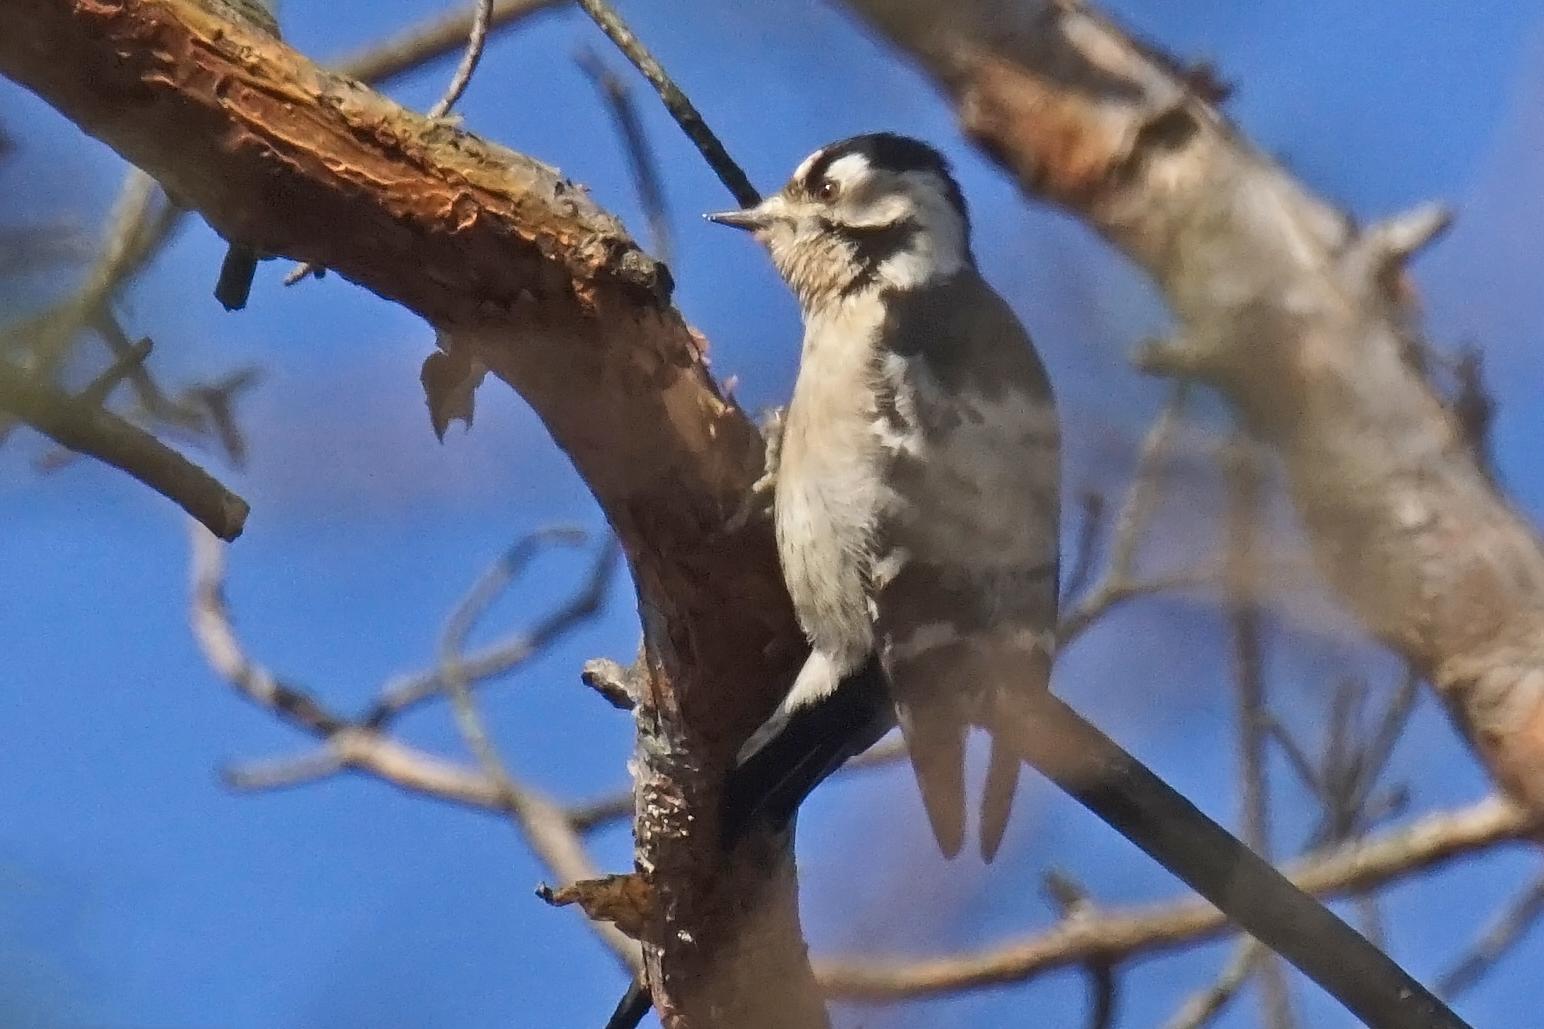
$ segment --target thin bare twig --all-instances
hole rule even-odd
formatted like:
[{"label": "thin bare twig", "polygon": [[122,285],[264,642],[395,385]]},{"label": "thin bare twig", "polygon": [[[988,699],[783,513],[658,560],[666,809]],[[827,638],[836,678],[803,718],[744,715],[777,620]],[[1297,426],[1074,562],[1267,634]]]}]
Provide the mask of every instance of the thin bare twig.
[{"label": "thin bare twig", "polygon": [[[472,32],[476,14],[459,11],[436,17],[382,42],[372,44],[329,63],[330,67],[338,73],[378,87],[386,85],[399,76],[465,47]],[[490,36],[534,14],[569,7],[569,0],[495,0],[489,15],[489,32]]]},{"label": "thin bare twig", "polygon": [[461,657],[466,636],[491,605],[523,570],[540,549],[550,545],[581,546],[588,537],[581,528],[556,527],[529,534],[508,550],[477,581],[448,618],[440,643],[441,680],[446,694],[450,699],[458,728],[488,778],[504,788],[513,808],[517,800],[518,788],[505,768],[483,727],[468,685]]},{"label": "thin bare twig", "polygon": [[732,159],[695,107],[611,6],[603,0],[578,0],[576,1],[652,85],[672,117],[696,147],[719,179],[743,208],[758,204],[761,197],[737,163]]},{"label": "thin bare twig", "polygon": [[1188,384],[1182,380],[1174,385],[1162,410],[1144,439],[1138,454],[1132,483],[1115,521],[1110,566],[1105,580],[1117,583],[1130,580],[1135,573],[1137,550],[1159,499],[1164,466],[1183,420],[1185,407],[1188,400]]},{"label": "thin bare twig", "polygon": [[[196,525],[190,524],[191,627],[210,667],[246,697],[292,725],[326,741],[342,766],[367,772],[403,788],[508,813],[539,860],[563,883],[599,876],[561,808],[535,790],[505,779],[501,782],[407,746],[375,730],[355,725],[331,712],[308,692],[282,681],[262,665],[250,660],[238,642],[224,599],[224,547]],[[639,946],[608,924],[589,922],[591,928],[630,971],[642,967]]]},{"label": "thin bare twig", "polygon": [[294,757],[245,764],[222,769],[220,774],[221,782],[230,789],[247,792],[270,791],[302,785],[338,774],[348,766],[338,748],[333,745],[334,736],[327,747]]},{"label": "thin bare twig", "polygon": [[[105,305],[91,324],[116,360],[121,360],[135,350],[136,341],[131,339],[114,312]],[[168,410],[174,406],[142,364],[131,369],[129,379],[133,389],[137,405],[143,410],[151,413]]]},{"label": "thin bare twig", "polygon": [[240,536],[249,508],[246,502],[196,465],[148,433],[97,405],[76,398],[0,361],[0,410],[11,414],[72,451],[90,455],[125,472],[172,501],[222,539],[230,540]]},{"label": "thin bare twig", "polygon": [[[1118,1001],[1114,962],[1107,957],[1091,957],[1083,968],[1089,983],[1089,1013],[1085,1023],[1087,1029],[1108,1029],[1113,1021]],[[1063,922],[1090,917],[1095,909],[1085,888],[1065,873],[1055,869],[1048,869],[1044,876],[1044,891],[1058,911]]]},{"label": "thin bare twig", "polygon": [[1194,589],[1214,585],[1217,574],[1208,568],[1165,574],[1142,580],[1129,580],[1118,584],[1105,579],[1071,610],[1062,616],[1057,629],[1057,647],[1065,649],[1101,618],[1117,607],[1132,600],[1161,593]]},{"label": "thin bare twig", "polygon": [[[1410,717],[1420,697],[1421,675],[1412,667],[1407,666],[1398,688],[1368,740],[1354,757],[1351,771],[1355,784],[1353,800],[1355,809],[1364,811],[1370,803],[1372,791],[1376,787],[1392,756],[1393,751],[1408,725]],[[1362,829],[1370,827],[1370,822],[1364,820],[1357,828]]]},{"label": "thin bare twig", "polygon": [[[489,607],[541,547],[552,544],[581,545],[587,537],[581,529],[555,528],[534,533],[521,540],[478,580],[447,621],[440,645],[442,676],[457,728],[478,762],[485,777],[497,786],[504,806],[530,847],[551,869],[572,868],[589,864],[581,840],[562,809],[516,781],[506,768],[484,726],[461,663],[461,652],[467,635]],[[610,923],[591,921],[591,927],[636,975],[643,966],[640,946]],[[595,878],[594,873],[574,878]]]},{"label": "thin bare twig", "polygon": [[[493,0],[475,0],[474,7],[463,55],[444,94],[426,113],[426,117],[436,121],[446,118],[464,93],[483,55],[491,23]],[[309,276],[321,277],[325,269],[311,263],[301,263],[291,270],[283,281],[286,286],[292,286]],[[228,309],[244,307],[244,297],[241,304],[226,304]],[[222,284],[225,277],[222,268]]]},{"label": "thin bare twig", "polygon": [[[530,629],[517,633],[462,659],[461,670],[469,686],[508,672],[541,651],[599,611],[620,555],[615,540],[610,540],[598,552],[590,573],[576,593]],[[316,753],[230,768],[223,775],[231,787],[247,790],[289,788],[332,775],[347,765],[338,759],[336,740],[330,740],[327,747]],[[380,733],[403,711],[442,694],[444,688],[443,667],[438,668],[387,684],[378,700],[353,725],[360,729]],[[441,776],[437,780],[447,788],[443,799],[503,811],[497,787],[491,780]],[[505,555],[502,561],[516,560],[516,575],[546,541],[528,538]]]},{"label": "thin bare twig", "polygon": [[1163,1029],[1199,1029],[1221,1014],[1246,981],[1261,957],[1269,953],[1265,947],[1252,937],[1244,936],[1237,943],[1222,970],[1211,985],[1189,997],[1176,1013],[1164,1024]]},{"label": "thin bare twig", "polygon": [[[66,299],[38,315],[27,317],[0,328],[0,352],[10,353],[25,372],[40,382],[51,382],[81,330],[99,316],[121,285],[141,270],[168,237],[179,220],[180,211],[166,201],[153,178],[133,168],[125,176],[98,243],[96,257],[78,288]],[[0,414],[0,441],[4,440],[15,421]]]},{"label": "thin bare twig", "polygon": [[[1224,591],[1232,654],[1232,675],[1237,699],[1236,729],[1240,758],[1243,842],[1263,857],[1271,858],[1269,791],[1266,763],[1268,701],[1264,667],[1259,548],[1259,526],[1264,510],[1265,469],[1251,439],[1237,431],[1225,448],[1223,460],[1228,499],[1225,520]],[[1265,952],[1246,962],[1260,973],[1263,1022],[1271,1029],[1292,1029],[1295,1022],[1284,969],[1278,956]],[[1213,988],[1218,992],[1224,983],[1220,980]],[[1244,979],[1236,976],[1235,986]]]},{"label": "thin bare twig", "polygon": [[[572,597],[528,629],[461,658],[461,671],[469,685],[510,671],[600,611],[620,557],[620,548],[613,537],[598,552],[589,574]],[[442,693],[444,687],[443,668],[436,669],[388,684],[361,720],[362,724],[381,728],[407,710]],[[575,545],[571,539],[543,538],[539,540],[527,537],[506,558],[521,562],[512,574],[517,574],[543,544]]]},{"label": "thin bare twig", "polygon": [[446,117],[467,88],[484,51],[490,27],[493,0],[476,0],[467,44],[461,60],[445,93],[425,114],[430,120],[438,120]]},{"label": "thin bare twig", "polygon": [[1185,382],[1174,386],[1163,409],[1148,431],[1138,452],[1133,478],[1114,522],[1109,562],[1103,575],[1062,618],[1058,646],[1065,646],[1103,613],[1119,603],[1142,593],[1153,592],[1151,584],[1137,586],[1135,566],[1138,548],[1159,498],[1163,468],[1182,419],[1187,393]]},{"label": "thin bare twig", "polygon": [[666,264],[672,262],[672,243],[666,201],[658,166],[629,90],[620,77],[611,71],[593,50],[585,48],[576,55],[576,63],[592,82],[604,101],[623,144],[640,204],[648,223],[654,256]]},{"label": "thin bare twig", "polygon": [[129,344],[123,351],[116,353],[112,364],[92,380],[75,398],[78,402],[99,407],[105,404],[113,390],[123,381],[145,376],[143,364],[153,350],[153,343],[147,336]]},{"label": "thin bare twig", "polygon": [[1088,586],[1098,556],[1099,540],[1104,528],[1106,505],[1104,496],[1095,490],[1085,490],[1080,497],[1080,516],[1077,541],[1073,551],[1074,557],[1064,588],[1064,596],[1069,600],[1081,596]]},{"label": "thin bare twig", "polygon": [[1437,980],[1436,990],[1443,998],[1454,998],[1476,985],[1521,938],[1536,925],[1544,914],[1544,874],[1539,874],[1489,925],[1467,954]]}]

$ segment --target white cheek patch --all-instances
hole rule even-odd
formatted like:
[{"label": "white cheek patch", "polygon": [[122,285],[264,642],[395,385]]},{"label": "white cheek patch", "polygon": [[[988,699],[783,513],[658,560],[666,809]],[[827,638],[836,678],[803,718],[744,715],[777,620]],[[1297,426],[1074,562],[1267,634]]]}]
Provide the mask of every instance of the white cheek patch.
[{"label": "white cheek patch", "polygon": [[909,196],[901,193],[892,193],[874,200],[844,204],[842,222],[855,228],[883,228],[903,222],[919,220],[917,206]]},{"label": "white cheek patch", "polygon": [[942,181],[931,172],[906,172],[901,177],[909,188],[893,197],[904,205],[904,215],[920,226],[911,246],[886,259],[879,267],[878,277],[891,286],[900,289],[912,289],[954,275],[965,265],[967,258],[966,224],[963,216],[948,199]]}]

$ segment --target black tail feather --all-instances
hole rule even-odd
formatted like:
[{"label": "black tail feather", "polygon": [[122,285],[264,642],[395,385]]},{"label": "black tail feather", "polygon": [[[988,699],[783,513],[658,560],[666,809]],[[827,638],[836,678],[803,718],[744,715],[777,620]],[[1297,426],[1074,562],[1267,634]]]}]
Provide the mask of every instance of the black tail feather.
[{"label": "black tail feather", "polygon": [[966,818],[965,793],[965,752],[969,723],[958,717],[956,705],[947,701],[920,707],[898,700],[896,704],[915,777],[933,835],[943,855],[950,860],[956,857],[963,847]]},{"label": "black tail feather", "polygon": [[979,830],[980,853],[984,861],[990,863],[995,858],[1004,837],[1022,765],[1021,759],[1013,750],[994,739],[991,747],[989,763],[981,807],[981,820]]},{"label": "black tail feather", "polygon": [[605,1029],[636,1029],[653,1005],[651,995],[642,978],[639,974],[635,977],[606,1024]]},{"label": "black tail feather", "polygon": [[873,658],[849,676],[829,696],[791,713],[784,729],[735,769],[726,783],[722,814],[722,834],[726,848],[734,845],[753,824],[763,824],[776,831],[790,824],[801,802],[826,778],[847,760],[874,745],[895,723],[894,707],[878,660]]}]

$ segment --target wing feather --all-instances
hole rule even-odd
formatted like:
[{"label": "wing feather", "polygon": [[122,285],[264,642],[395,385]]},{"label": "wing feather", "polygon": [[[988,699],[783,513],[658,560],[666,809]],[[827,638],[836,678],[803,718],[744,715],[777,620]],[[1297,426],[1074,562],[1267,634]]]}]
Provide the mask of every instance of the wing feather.
[{"label": "wing feather", "polygon": [[[965,738],[971,725],[986,722],[988,689],[1046,689],[1056,621],[1059,538],[1059,433],[1053,395],[1043,367],[1012,311],[972,269],[945,286],[897,298],[880,367],[882,398],[876,430],[891,457],[876,541],[874,603],[876,637],[933,829],[945,854],[958,853],[963,836]],[[1002,841],[1018,777],[1018,761],[1011,751],[994,743],[982,809],[979,842],[988,861]]]}]

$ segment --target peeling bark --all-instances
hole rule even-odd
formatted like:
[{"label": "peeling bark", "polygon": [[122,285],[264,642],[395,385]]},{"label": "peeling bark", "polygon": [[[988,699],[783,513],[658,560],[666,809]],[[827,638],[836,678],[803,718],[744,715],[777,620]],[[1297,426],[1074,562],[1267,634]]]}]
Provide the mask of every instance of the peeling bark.
[{"label": "peeling bark", "polygon": [[669,304],[671,280],[583,190],[546,165],[406,111],[356,82],[328,74],[287,47],[185,0],[0,0],[0,70],[161,181],[178,202],[199,211],[221,234],[264,252],[316,263],[420,314],[454,347],[466,347],[532,405],[585,479],[623,543],[636,581],[646,634],[647,689],[638,706],[638,864],[653,875],[659,914],[646,936],[651,981],[671,1029],[723,1026],[781,1029],[825,1024],[799,930],[790,852],[770,843],[728,865],[717,848],[718,786],[735,747],[772,706],[776,689],[804,653],[765,523],[729,533],[721,528],[761,470],[761,440],[745,414],[719,394],[704,363],[705,343]]},{"label": "peeling bark", "polygon": [[1163,290],[1179,325],[1178,338],[1147,349],[1138,360],[1149,371],[1201,380],[1219,391],[1283,460],[1292,497],[1327,581],[1372,634],[1427,675],[1496,781],[1535,811],[1544,811],[1544,557],[1537,532],[1496,490],[1413,356],[1422,346],[1403,277],[1404,262],[1445,227],[1447,215],[1434,205],[1364,228],[1313,194],[1241,137],[1195,85],[1197,77],[1072,0],[967,0],[942,6],[921,0],[847,0],[847,5],[922,65],[954,102],[964,133],[1015,177],[1027,193],[1073,212],[1143,268]]}]

